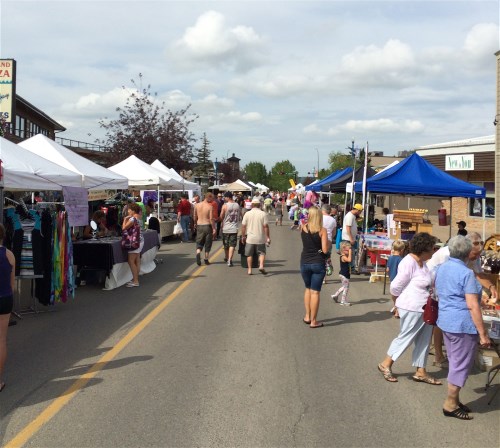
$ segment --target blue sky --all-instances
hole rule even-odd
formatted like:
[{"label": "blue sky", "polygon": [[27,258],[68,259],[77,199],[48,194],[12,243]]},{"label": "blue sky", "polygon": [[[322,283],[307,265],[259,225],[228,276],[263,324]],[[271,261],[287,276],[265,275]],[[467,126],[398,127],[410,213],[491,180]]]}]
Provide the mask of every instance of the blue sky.
[{"label": "blue sky", "polygon": [[115,107],[124,104],[123,85],[131,87],[130,79],[142,72],[144,81],[174,110],[192,103],[192,111],[200,116],[192,129],[199,138],[206,131],[214,156],[220,159],[235,153],[244,165],[254,160],[264,163],[268,169],[277,161],[290,160],[302,176],[316,168],[319,152],[320,168],[325,168],[330,152],[344,151],[354,137],[356,144],[391,155],[417,146],[494,134],[496,53],[499,49],[499,1],[273,1],[88,1],[0,0],[1,28],[1,57],[17,59],[17,93],[68,128],[61,136],[91,142],[104,135],[97,122],[103,117],[116,118]]}]

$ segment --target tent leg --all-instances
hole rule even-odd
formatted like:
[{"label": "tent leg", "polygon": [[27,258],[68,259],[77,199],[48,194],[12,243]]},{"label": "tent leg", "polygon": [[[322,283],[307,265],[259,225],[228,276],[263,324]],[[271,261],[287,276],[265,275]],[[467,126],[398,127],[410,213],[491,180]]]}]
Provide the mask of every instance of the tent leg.
[{"label": "tent leg", "polygon": [[452,234],[452,226],[453,218],[452,220],[453,214],[453,208],[452,197],[449,198],[450,202],[450,219],[449,234],[449,238],[451,238]]},{"label": "tent leg", "polygon": [[3,223],[3,214],[4,196],[4,188],[2,187],[0,187],[0,223]]},{"label": "tent leg", "polygon": [[485,198],[483,198],[482,201],[482,216],[483,220],[482,235],[482,240],[485,241],[486,241],[485,232],[485,227],[486,223],[485,216],[485,210],[486,206],[485,202]]}]

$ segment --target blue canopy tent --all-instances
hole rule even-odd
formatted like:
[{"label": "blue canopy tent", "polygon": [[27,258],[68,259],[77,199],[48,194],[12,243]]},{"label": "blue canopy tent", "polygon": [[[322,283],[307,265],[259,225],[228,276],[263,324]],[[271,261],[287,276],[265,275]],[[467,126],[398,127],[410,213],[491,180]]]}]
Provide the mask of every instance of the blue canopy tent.
[{"label": "blue canopy tent", "polygon": [[317,192],[324,191],[329,191],[328,186],[334,182],[341,177],[349,173],[352,173],[352,168],[348,167],[341,170],[335,171],[319,181],[313,184],[311,184],[305,187],[306,191],[313,191]]},{"label": "blue canopy tent", "polygon": [[[383,171],[366,180],[366,193],[376,193],[439,197],[485,198],[486,194],[485,188],[463,181],[452,176],[439,169],[415,153],[396,165]],[[362,182],[356,182],[354,189],[357,192],[363,192],[363,187]],[[483,203],[483,219],[485,208]],[[451,235],[451,225],[450,227],[450,237]]]},{"label": "blue canopy tent", "polygon": [[[367,179],[366,184],[366,191],[371,193],[402,194],[425,196],[479,198],[485,198],[485,188],[468,183],[452,176],[437,168],[415,153],[409,157],[402,161],[398,164],[382,172]],[[355,192],[362,192],[362,182],[356,182],[355,187]]]}]

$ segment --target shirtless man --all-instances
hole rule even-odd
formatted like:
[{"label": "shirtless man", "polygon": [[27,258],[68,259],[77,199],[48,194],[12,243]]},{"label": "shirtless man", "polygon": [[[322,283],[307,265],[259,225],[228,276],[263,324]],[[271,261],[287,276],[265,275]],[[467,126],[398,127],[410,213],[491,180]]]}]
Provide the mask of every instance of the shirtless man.
[{"label": "shirtless man", "polygon": [[201,267],[201,252],[204,247],[205,249],[205,254],[204,261],[206,265],[210,264],[209,259],[209,255],[212,245],[213,238],[216,234],[216,225],[215,220],[213,217],[213,208],[212,204],[214,197],[212,193],[206,193],[204,201],[195,204],[194,213],[194,227],[196,231],[196,263]]}]

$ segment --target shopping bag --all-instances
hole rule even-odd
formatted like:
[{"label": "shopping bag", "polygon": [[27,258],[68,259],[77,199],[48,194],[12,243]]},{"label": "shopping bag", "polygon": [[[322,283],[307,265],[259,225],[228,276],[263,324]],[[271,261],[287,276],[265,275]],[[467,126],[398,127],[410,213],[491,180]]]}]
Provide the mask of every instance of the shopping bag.
[{"label": "shopping bag", "polygon": [[173,230],[174,235],[178,235],[183,233],[183,231],[182,227],[180,223],[176,223]]}]

